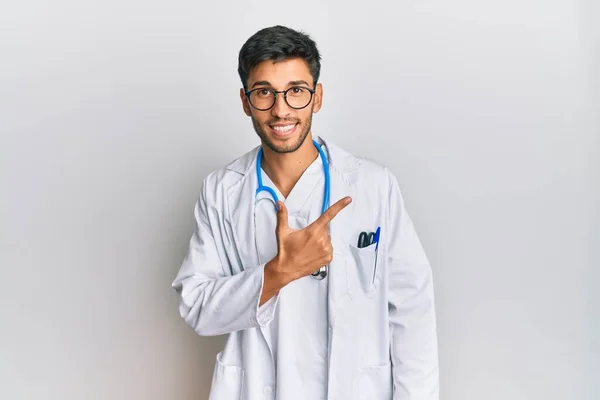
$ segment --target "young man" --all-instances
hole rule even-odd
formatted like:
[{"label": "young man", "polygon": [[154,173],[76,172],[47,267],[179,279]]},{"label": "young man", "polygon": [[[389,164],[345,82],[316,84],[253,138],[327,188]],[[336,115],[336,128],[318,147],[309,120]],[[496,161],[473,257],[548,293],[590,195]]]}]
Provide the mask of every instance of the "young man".
[{"label": "young man", "polygon": [[305,34],[278,25],[257,32],[240,49],[238,70],[244,88],[239,91],[244,112],[250,117],[262,145],[206,177],[194,212],[197,224],[187,255],[173,284],[180,296],[180,314],[199,335],[230,334],[225,348],[216,358],[210,400],[299,399],[438,400],[438,361],[435,313],[431,268],[404,205],[395,175],[381,165],[351,154],[320,137],[313,137],[311,128],[312,114],[320,110],[324,91],[319,80],[320,56],[314,41]]}]

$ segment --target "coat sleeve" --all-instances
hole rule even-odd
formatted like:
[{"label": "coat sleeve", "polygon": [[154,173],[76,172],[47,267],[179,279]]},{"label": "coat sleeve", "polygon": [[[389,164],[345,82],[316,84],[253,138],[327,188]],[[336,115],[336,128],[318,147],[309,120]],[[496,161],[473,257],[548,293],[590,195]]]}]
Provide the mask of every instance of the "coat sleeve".
[{"label": "coat sleeve", "polygon": [[243,272],[232,274],[230,266],[222,263],[220,259],[207,211],[206,184],[205,180],[202,192],[194,208],[196,228],[191,238],[186,256],[172,285],[179,297],[179,310],[182,317],[199,335],[208,336],[227,334],[235,331],[266,326],[272,321],[279,296],[278,294],[260,307],[259,303],[264,283],[264,264],[256,266],[246,266]]},{"label": "coat sleeve", "polygon": [[393,400],[439,400],[439,374],[436,321],[432,273],[429,262],[405,207],[396,177],[388,170],[389,196],[389,204],[388,208],[390,229],[385,240],[387,245],[389,293],[388,302],[391,346],[390,350],[394,385]]}]

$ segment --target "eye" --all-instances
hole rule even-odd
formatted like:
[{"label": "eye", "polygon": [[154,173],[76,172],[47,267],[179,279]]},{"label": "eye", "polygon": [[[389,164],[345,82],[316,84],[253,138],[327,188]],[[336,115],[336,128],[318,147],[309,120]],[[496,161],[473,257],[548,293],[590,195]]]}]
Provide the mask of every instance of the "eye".
[{"label": "eye", "polygon": [[266,97],[270,95],[271,93],[272,92],[268,89],[264,88],[265,89],[258,89],[256,92],[257,95],[261,97]]},{"label": "eye", "polygon": [[295,86],[290,88],[289,88],[287,92],[287,96],[293,98],[305,98],[306,96],[310,96],[310,94],[307,88],[299,86]]}]

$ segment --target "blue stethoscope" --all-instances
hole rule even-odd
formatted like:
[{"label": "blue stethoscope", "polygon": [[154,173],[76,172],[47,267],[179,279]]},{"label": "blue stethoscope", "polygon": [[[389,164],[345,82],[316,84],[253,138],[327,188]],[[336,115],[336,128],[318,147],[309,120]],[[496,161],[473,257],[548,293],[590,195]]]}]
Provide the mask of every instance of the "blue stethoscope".
[{"label": "blue stethoscope", "polygon": [[[326,155],[320,145],[313,139],[313,144],[318,151],[322,161],[325,178],[324,191],[324,197],[322,207],[321,214],[325,212],[329,205],[330,185],[330,181],[329,166]],[[255,194],[255,203],[257,195],[262,191],[265,191],[269,193],[273,199],[275,204],[275,210],[277,211],[278,196],[272,188],[263,184],[261,169],[261,161],[263,153],[262,147],[260,147],[258,152],[256,164],[256,172],[258,184]],[[318,270],[311,274],[312,277],[318,280],[324,279],[327,275],[327,266],[321,266]]]}]

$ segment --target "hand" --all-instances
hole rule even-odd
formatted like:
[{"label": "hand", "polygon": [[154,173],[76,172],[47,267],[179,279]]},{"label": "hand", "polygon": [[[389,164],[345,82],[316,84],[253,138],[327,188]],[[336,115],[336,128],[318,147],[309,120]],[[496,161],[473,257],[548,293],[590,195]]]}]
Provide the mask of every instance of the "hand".
[{"label": "hand", "polygon": [[321,267],[330,263],[333,257],[333,249],[328,230],[328,223],[353,200],[349,197],[345,197],[330,207],[316,220],[304,229],[294,230],[288,226],[288,213],[285,204],[279,200],[278,206],[276,234],[278,250],[278,254],[270,265],[273,271],[280,279],[285,284],[313,273]]}]

